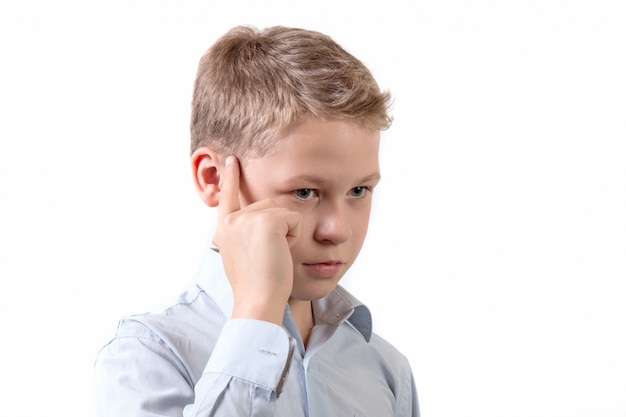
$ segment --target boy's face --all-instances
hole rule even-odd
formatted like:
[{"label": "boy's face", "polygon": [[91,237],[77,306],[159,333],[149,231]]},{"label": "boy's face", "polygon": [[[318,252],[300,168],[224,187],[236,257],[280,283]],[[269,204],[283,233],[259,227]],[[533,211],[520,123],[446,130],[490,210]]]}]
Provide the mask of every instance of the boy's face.
[{"label": "boy's face", "polygon": [[372,203],[372,191],[380,179],[380,172],[378,158],[380,133],[364,130],[351,122],[310,120],[296,126],[278,140],[271,154],[263,157],[241,160],[240,197],[242,207],[263,199],[271,198],[279,206],[301,213],[300,234],[291,248],[294,269],[294,278],[292,298],[300,300],[313,300],[327,295],[336,285],[357,257],[366,236]]}]

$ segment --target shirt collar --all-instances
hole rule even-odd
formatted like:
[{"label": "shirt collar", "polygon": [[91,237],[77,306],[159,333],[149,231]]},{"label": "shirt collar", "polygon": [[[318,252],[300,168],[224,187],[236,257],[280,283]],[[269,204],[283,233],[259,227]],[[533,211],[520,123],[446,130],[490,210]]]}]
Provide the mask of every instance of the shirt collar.
[{"label": "shirt collar", "polygon": [[[313,302],[313,309],[316,321],[325,323],[329,325],[336,326],[346,321],[360,333],[368,343],[372,334],[372,320],[370,310],[342,286],[337,285],[331,293],[324,297]],[[196,282],[215,302],[226,317],[231,317],[234,301],[231,287],[225,274],[219,253],[213,251],[208,244],[199,264],[196,276]]]},{"label": "shirt collar", "polygon": [[333,326],[337,326],[345,320],[350,324],[369,342],[372,334],[372,320],[370,310],[342,286],[337,285],[331,293],[324,297],[313,302],[313,308],[315,319]]}]

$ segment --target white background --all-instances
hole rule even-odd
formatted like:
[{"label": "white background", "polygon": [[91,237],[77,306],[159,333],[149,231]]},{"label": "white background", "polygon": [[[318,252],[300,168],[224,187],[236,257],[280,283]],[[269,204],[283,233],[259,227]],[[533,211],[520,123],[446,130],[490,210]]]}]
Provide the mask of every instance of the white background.
[{"label": "white background", "polygon": [[395,125],[384,134],[381,162],[384,177],[377,192],[371,230],[360,259],[344,284],[373,309],[376,330],[408,355],[416,377],[423,417],[626,417],[626,150],[626,13],[621,1],[584,0],[470,1],[291,1],[120,1],[41,1],[5,2],[0,7],[0,303],[3,406],[23,415],[92,415],[91,372],[96,352],[113,335],[118,319],[125,314],[143,312],[182,290],[191,280],[212,224],[213,212],[203,206],[192,187],[188,158],[189,103],[197,62],[211,42],[235,24],[300,26],[328,33],[367,64],[384,88],[395,94]]}]

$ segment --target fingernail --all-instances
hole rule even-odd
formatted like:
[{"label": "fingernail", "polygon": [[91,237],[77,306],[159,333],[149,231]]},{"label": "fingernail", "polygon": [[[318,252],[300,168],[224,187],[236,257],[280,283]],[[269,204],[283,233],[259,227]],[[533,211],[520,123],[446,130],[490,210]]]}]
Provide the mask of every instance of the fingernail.
[{"label": "fingernail", "polygon": [[234,157],[232,156],[228,156],[225,161],[225,165],[227,166],[232,164],[234,159]]}]

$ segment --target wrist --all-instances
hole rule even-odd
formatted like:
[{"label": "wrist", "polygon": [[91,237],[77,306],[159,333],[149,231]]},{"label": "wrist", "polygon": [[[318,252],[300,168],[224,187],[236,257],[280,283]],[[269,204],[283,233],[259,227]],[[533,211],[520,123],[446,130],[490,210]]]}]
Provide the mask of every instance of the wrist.
[{"label": "wrist", "polygon": [[241,318],[259,320],[270,322],[280,326],[282,325],[286,302],[287,301],[275,300],[270,300],[264,301],[256,297],[254,300],[235,300],[232,313],[231,318]]}]

